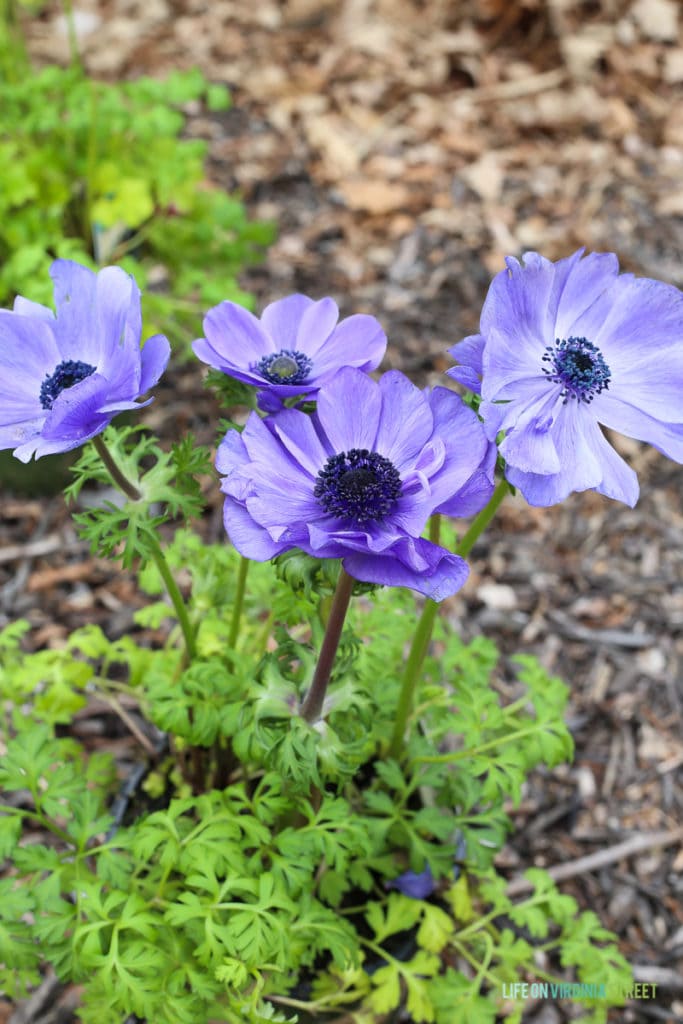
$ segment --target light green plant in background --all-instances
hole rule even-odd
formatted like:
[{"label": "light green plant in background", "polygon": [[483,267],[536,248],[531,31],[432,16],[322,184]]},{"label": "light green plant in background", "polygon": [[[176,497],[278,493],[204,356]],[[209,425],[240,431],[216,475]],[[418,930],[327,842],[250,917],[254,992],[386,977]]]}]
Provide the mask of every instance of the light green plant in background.
[{"label": "light green plant in background", "polygon": [[36,301],[50,301],[48,269],[54,257],[71,258],[90,266],[117,262],[134,275],[144,292],[143,308],[148,324],[183,345],[200,331],[201,311],[226,298],[249,306],[252,298],[236,282],[240,271],[260,260],[274,233],[272,224],[250,220],[241,200],[210,184],[205,176],[206,141],[182,137],[186,120],[181,108],[189,102],[201,103],[210,114],[226,111],[230,101],[226,87],[208,83],[199,70],[175,73],[164,81],[143,77],[131,82],[111,84],[91,80],[77,64],[69,68],[51,67],[21,75],[16,81],[6,74],[0,80],[0,163],[4,173],[0,193],[0,303],[7,306],[16,294],[26,294]]}]

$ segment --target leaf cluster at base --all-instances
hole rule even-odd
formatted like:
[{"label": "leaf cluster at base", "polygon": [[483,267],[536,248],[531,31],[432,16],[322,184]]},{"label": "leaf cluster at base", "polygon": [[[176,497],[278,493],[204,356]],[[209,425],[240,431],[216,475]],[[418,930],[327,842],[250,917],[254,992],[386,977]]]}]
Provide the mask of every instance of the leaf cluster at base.
[{"label": "leaf cluster at base", "polygon": [[[37,982],[42,963],[51,962],[60,977],[84,985],[83,1024],[122,1024],[131,1013],[156,1024],[325,1020],[375,1024],[402,1005],[414,1023],[521,1021],[521,1007],[504,1002],[502,985],[520,980],[569,977],[607,985],[607,999],[587,1001],[583,1021],[603,1022],[631,978],[614,938],[539,871],[529,873],[532,895],[512,901],[492,861],[510,829],[509,808],[519,802],[528,773],[571,756],[571,737],[562,721],[568,690],[529,656],[501,666],[495,646],[483,638],[465,645],[440,621],[412,716],[405,755],[388,760],[383,746],[393,719],[413,598],[399,589],[356,598],[349,617],[322,720],[309,726],[296,713],[315,663],[326,611],[307,582],[322,580],[316,566],[292,565],[275,579],[269,566],[251,565],[238,644],[229,643],[240,556],[226,545],[205,545],[189,530],[178,530],[166,554],[171,567],[186,569],[191,579],[190,616],[196,627],[197,660],[188,667],[172,634],[158,650],[138,645],[132,637],[111,641],[95,626],[75,631],[65,650],[22,654],[22,624],[0,633],[0,696],[15,709],[3,722],[5,751],[0,786],[9,796],[0,809],[0,852],[13,866],[0,882],[0,976],[12,995]],[[147,719],[169,735],[171,772],[159,763],[149,787],[162,797],[162,807],[112,829],[111,801],[117,787],[112,761],[57,735],[60,726],[89,695],[138,702]],[[136,615],[140,625],[155,629],[174,615],[153,562],[141,572],[141,585],[157,599]],[[407,871],[433,879],[432,894],[416,900],[399,890]],[[501,678],[519,694],[512,703],[502,701],[494,683]]]}]

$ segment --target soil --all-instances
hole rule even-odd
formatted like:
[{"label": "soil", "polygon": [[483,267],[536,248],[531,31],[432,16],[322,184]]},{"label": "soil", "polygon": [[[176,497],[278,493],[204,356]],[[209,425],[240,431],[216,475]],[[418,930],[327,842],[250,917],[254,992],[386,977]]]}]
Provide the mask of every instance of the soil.
[{"label": "soil", "polygon": [[[554,259],[578,249],[616,251],[625,270],[683,285],[683,13],[676,0],[558,0],[221,0],[75,0],[75,15],[86,68],[109,80],[199,65],[209,79],[229,84],[235,105],[225,115],[209,116],[190,107],[187,132],[211,141],[210,185],[241,193],[253,216],[275,220],[280,234],[263,262],[240,281],[264,303],[294,290],[335,297],[344,313],[370,311],[382,321],[390,340],[384,368],[399,367],[420,383],[444,383],[448,346],[476,329],[486,288],[506,257],[533,248]],[[683,521],[680,467],[644,445],[614,436],[614,444],[639,474],[642,496],[633,510],[587,491],[552,509],[533,509],[511,498],[473,552],[471,580],[443,610],[467,638],[484,632],[505,652],[498,679],[503,689],[512,678],[511,655],[528,651],[572,686],[569,721],[577,747],[574,764],[531,777],[499,864],[513,880],[530,865],[564,868],[562,886],[617,933],[638,982],[658,984],[656,999],[634,999],[609,1018],[615,1022],[683,1021],[683,683]],[[60,498],[29,498],[18,494],[3,497],[0,538],[0,624],[20,615],[31,621],[35,646],[59,646],[73,626],[94,620],[113,636],[124,633],[142,599],[129,576],[90,556],[76,535]],[[188,428],[212,444],[212,415],[197,366],[186,365],[161,389],[148,420],[167,439]],[[66,61],[66,31],[59,10],[50,6],[26,23],[36,62]],[[104,746],[115,742],[122,766],[135,761],[136,747],[123,728],[115,741],[103,708],[90,708],[76,727]],[[525,1023],[557,1024],[572,1018],[566,1004],[526,1003]],[[70,1019],[54,999],[50,1011],[0,1011],[0,1021],[48,1024]],[[212,493],[207,536],[222,536],[219,501]]]}]

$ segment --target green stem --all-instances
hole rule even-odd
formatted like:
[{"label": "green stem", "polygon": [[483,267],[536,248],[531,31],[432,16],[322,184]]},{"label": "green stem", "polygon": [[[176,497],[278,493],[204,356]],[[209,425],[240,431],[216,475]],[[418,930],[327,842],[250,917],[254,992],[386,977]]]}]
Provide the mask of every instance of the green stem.
[{"label": "green stem", "polygon": [[[414,692],[421,667],[427,652],[439,604],[427,598],[418,622],[404,670],[392,737],[389,749],[389,756],[398,759],[402,750],[406,726],[413,704]],[[440,530],[440,516],[436,513],[431,519],[429,525],[429,540],[435,544],[439,544]]]},{"label": "green stem", "polygon": [[446,764],[472,758],[537,732],[542,731],[543,726],[535,722],[534,725],[514,731],[502,737],[489,741],[474,748],[444,754],[419,756],[413,759],[412,763]]},{"label": "green stem", "polygon": [[396,964],[400,964],[400,962],[378,943],[360,936],[359,935],[360,943],[368,948],[373,952],[384,960]]},{"label": "green stem", "polygon": [[489,966],[492,954],[492,947],[490,937],[486,936],[489,940],[486,944],[486,954],[483,961],[479,961],[469,950],[454,939],[451,940],[452,946],[456,950],[466,959],[476,972],[476,978],[471,983],[473,987],[479,982],[479,988],[483,979],[486,978],[494,988],[498,988],[500,984],[500,980],[496,974],[489,970]]},{"label": "green stem", "polygon": [[[482,930],[497,917],[500,917],[501,913],[500,908],[496,908],[485,915],[479,918],[456,933],[452,941],[462,941],[466,938]],[[547,893],[543,893],[531,897],[517,904],[512,904],[513,908],[522,905],[527,909],[537,905],[541,904],[547,900]]]},{"label": "green stem", "polygon": [[82,69],[82,63],[79,48],[75,20],[73,10],[72,0],[62,0],[62,5],[66,22],[70,54],[71,65],[76,68]]},{"label": "green stem", "polygon": [[268,995],[268,1000],[284,1006],[288,1006],[306,1011],[309,1016],[318,1012],[338,1014],[340,1005],[359,1001],[362,997],[362,993],[356,989],[348,989],[343,991],[335,991],[327,996],[322,996],[311,1002],[306,1002],[289,997],[271,994]]},{"label": "green stem", "polygon": [[318,720],[321,714],[326,691],[352,593],[354,580],[341,568],[328,621],[311,687],[300,707],[300,713],[304,720],[312,723]]},{"label": "green stem", "polygon": [[[188,660],[193,661],[196,655],[196,649],[194,632],[190,622],[186,605],[157,538],[154,532],[148,531],[146,536],[149,553],[155,564],[163,581],[176,613],[184,638]],[[138,501],[143,497],[138,487],[125,476],[113,458],[101,435],[96,435],[92,440],[94,446],[116,486],[132,501]]]},{"label": "green stem", "polygon": [[250,560],[241,555],[240,566],[237,581],[237,585],[235,597],[233,605],[232,616],[228,644],[230,648],[234,649],[239,632],[240,619],[242,612],[246,581]]},{"label": "green stem", "polygon": [[477,540],[487,527],[493,518],[505,497],[510,491],[510,486],[504,477],[498,484],[489,502],[477,515],[461,540],[456,547],[456,554],[463,558],[467,557]]},{"label": "green stem", "polygon": [[155,534],[150,532],[146,536],[149,552],[166,587],[168,595],[172,603],[183,634],[188,661],[192,662],[196,656],[196,648],[194,631],[190,622],[188,611],[182,595]]},{"label": "green stem", "polygon": [[118,263],[129,253],[135,249],[140,247],[142,243],[146,241],[149,235],[150,227],[149,222],[140,228],[132,235],[116,245],[110,257],[110,263]]},{"label": "green stem", "polygon": [[3,73],[8,82],[16,83],[27,77],[30,71],[30,65],[25,36],[19,15],[14,0],[0,0],[0,61],[3,66]]},{"label": "green stem", "polygon": [[[13,815],[16,817],[25,817],[34,821],[70,846],[75,847],[75,841],[68,833],[55,824],[48,818],[39,811],[34,811],[23,808],[16,808],[9,805],[0,804],[0,811],[4,815]],[[34,804],[36,802],[34,794]]]},{"label": "green stem", "polygon": [[98,124],[97,111],[99,102],[98,87],[92,79],[89,83],[89,117],[86,156],[86,169],[84,185],[83,224],[84,237],[88,239],[94,255],[98,255],[95,242],[92,212],[94,181],[97,158],[97,128]]},{"label": "green stem", "polygon": [[[392,737],[388,752],[390,757],[398,759],[403,751],[406,726],[412,707],[421,669],[429,647],[438,610],[438,604],[427,598],[418,622],[404,670]],[[455,553],[461,557],[466,557],[483,531],[487,527],[509,490],[508,482],[504,478],[499,483],[485,508],[478,514],[456,548]],[[429,540],[438,544],[439,536],[439,516],[435,514],[430,522]]]},{"label": "green stem", "polygon": [[267,649],[268,641],[271,635],[274,618],[274,612],[271,610],[264,621],[254,645],[254,653],[261,657],[266,653]]},{"label": "green stem", "polygon": [[139,501],[142,497],[142,493],[123,473],[113,458],[101,435],[97,435],[92,438],[92,442],[97,452],[116,486],[132,501]]},{"label": "green stem", "polygon": [[406,726],[413,704],[414,694],[422,665],[429,646],[438,609],[438,604],[427,598],[417,625],[403,673],[401,688],[394,724],[394,728],[389,749],[389,756],[398,759],[403,749]]}]

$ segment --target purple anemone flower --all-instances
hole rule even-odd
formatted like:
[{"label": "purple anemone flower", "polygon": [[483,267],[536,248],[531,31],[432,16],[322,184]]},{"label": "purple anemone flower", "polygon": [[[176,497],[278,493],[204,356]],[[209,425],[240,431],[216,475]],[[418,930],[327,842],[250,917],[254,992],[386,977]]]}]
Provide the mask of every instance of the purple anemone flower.
[{"label": "purple anemone flower", "polygon": [[637,476],[610,444],[601,426],[651,444],[674,461],[683,462],[683,293],[671,285],[619,273],[617,257],[612,253],[583,255],[583,250],[554,263],[533,252],[524,255],[522,264],[512,257],[492,282],[482,311],[480,334],[466,338],[449,351],[462,364],[447,373],[481,395],[480,413],[490,440],[505,432],[499,450],[507,462],[506,477],[532,505],[547,506],[560,502],[572,492],[592,489],[633,506],[638,498]]},{"label": "purple anemone flower", "polygon": [[14,448],[14,455],[25,463],[31,458],[71,450],[100,433],[119,412],[149,404],[136,400],[158,381],[169,359],[169,342],[161,335],[152,336],[140,350],[141,327],[140,292],[132,277],[117,267],[108,267],[96,273],[69,260],[56,260],[50,268],[57,312],[19,296],[12,311],[0,309],[0,449]]},{"label": "purple anemone flower", "polygon": [[269,304],[263,311],[260,320],[244,308],[226,300],[209,311],[203,322],[205,337],[194,341],[193,350],[199,359],[222,372],[259,389],[261,403],[267,411],[275,411],[286,398],[303,395],[314,399],[320,388],[344,366],[353,366],[365,371],[375,370],[383,358],[386,347],[386,337],[378,321],[372,316],[361,314],[352,315],[338,323],[339,309],[331,297],[316,301],[301,294],[294,294]]},{"label": "purple anemone flower", "polygon": [[435,890],[436,884],[428,864],[422,872],[416,872],[409,870],[404,872],[396,878],[385,883],[385,888],[394,889],[411,898],[425,901]]},{"label": "purple anemone flower", "polygon": [[431,514],[441,509],[458,516],[457,494],[462,491],[465,514],[485,504],[491,491],[486,474],[479,474],[489,446],[478,418],[454,392],[438,387],[428,397],[398,371],[389,371],[377,382],[360,370],[346,367],[319,393],[316,413],[312,417],[290,408],[263,419],[252,412],[242,433],[230,430],[219,447],[216,463],[225,495],[224,522],[232,543],[242,555],[262,562],[295,547],[320,558],[341,558],[348,574],[365,582],[410,587],[438,601],[458,591],[469,573],[463,559],[420,537]]}]

